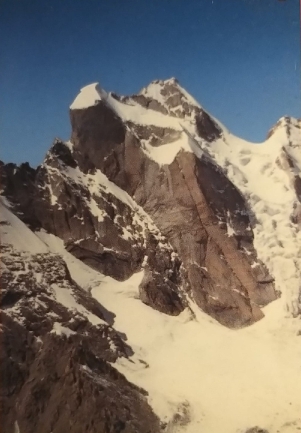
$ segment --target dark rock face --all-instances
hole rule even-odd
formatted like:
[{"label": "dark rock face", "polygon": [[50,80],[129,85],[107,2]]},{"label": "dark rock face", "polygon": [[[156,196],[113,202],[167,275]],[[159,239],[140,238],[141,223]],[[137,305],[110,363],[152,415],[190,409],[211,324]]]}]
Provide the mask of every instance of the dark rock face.
[{"label": "dark rock face", "polygon": [[[1,252],[3,269],[1,306],[2,310],[1,326],[1,387],[0,410],[3,432],[14,433],[17,425],[21,432],[96,432],[100,430],[104,432],[159,432],[159,421],[146,402],[144,391],[129,383],[109,362],[115,362],[118,357],[127,357],[132,354],[132,350],[109,324],[113,317],[109,312],[72,281],[68,270],[63,260],[58,256],[49,253],[33,255],[15,251],[10,245],[3,245]],[[70,298],[80,306],[75,310],[62,302],[59,294],[63,292],[63,299]]]},{"label": "dark rock face", "polygon": [[[43,345],[39,351],[33,349],[30,361],[30,342],[15,329],[10,325],[10,334],[6,333],[7,338],[5,344],[9,354],[17,341],[21,336],[20,343],[21,349],[14,357],[26,376],[18,376],[12,364],[8,365],[3,372],[11,383],[6,383],[8,394],[12,387],[19,393],[15,396],[11,396],[2,414],[2,427],[6,433],[14,433],[17,420],[20,431],[38,433],[49,431],[60,433],[71,431],[92,433],[101,431],[106,433],[133,432],[133,431],[154,433],[160,431],[159,422],[147,404],[145,398],[139,389],[132,385],[105,360],[94,356],[87,347],[82,345],[72,339],[64,339],[49,335],[43,340]],[[27,359],[23,359],[22,350],[26,353]]]},{"label": "dark rock face", "polygon": [[296,196],[297,196],[299,202],[301,203],[301,180],[300,176],[296,176],[294,182],[294,187],[296,192]]},{"label": "dark rock face", "polygon": [[[88,164],[88,168],[90,168],[89,162],[100,160],[104,158],[108,152],[112,150],[121,143],[124,142],[125,132],[125,127],[120,119],[105,102],[100,101],[96,106],[80,110],[71,110],[71,123],[72,131],[71,140],[76,150],[84,141],[86,146],[85,153],[86,160]],[[94,145],[97,140],[98,146]]]},{"label": "dark rock face", "polygon": [[[166,277],[162,283],[160,274],[156,274],[146,271],[143,279],[140,285],[139,290],[140,297],[141,301],[153,308],[161,312],[166,313],[172,315],[177,315],[184,310],[184,307],[182,301],[177,292],[177,286],[172,282],[170,278]],[[157,288],[160,287],[160,290]]]},{"label": "dark rock face", "polygon": [[7,199],[15,204],[15,210],[17,214],[21,216],[24,222],[34,229],[40,228],[40,224],[35,215],[35,196],[36,192],[35,183],[37,170],[30,167],[28,163],[21,164],[20,166],[11,163],[5,164],[0,160],[0,178],[1,192]]},{"label": "dark rock face", "polygon": [[[117,196],[113,194],[114,187],[105,179],[106,185],[102,184],[105,177],[95,167],[87,173],[79,169],[79,165],[91,160],[84,157],[76,161],[69,148],[63,143],[57,140],[47,155],[44,162],[35,173],[34,183],[30,184],[34,192],[32,202],[21,201],[9,184],[5,185],[4,193],[11,201],[20,214],[21,219],[35,228],[42,228],[64,240],[67,250],[88,265],[101,272],[122,281],[128,278],[135,272],[141,269],[143,263],[148,266],[149,271],[157,273],[163,269],[168,274],[174,274],[175,255],[172,257],[172,248],[165,237],[161,234],[152,221],[126,193],[115,187],[118,191]],[[183,301],[179,297],[177,315],[183,310]],[[164,274],[155,280],[165,286]],[[7,179],[6,166],[2,166],[2,176]],[[155,257],[165,257],[163,262]],[[170,306],[166,305],[165,312],[169,311]],[[174,285],[174,289],[178,292],[178,288]]]},{"label": "dark rock face", "polygon": [[199,110],[199,111],[196,116],[196,123],[197,131],[200,137],[208,141],[208,142],[212,142],[213,141],[221,136],[221,131],[215,121],[203,110]]},{"label": "dark rock face", "polygon": [[[119,151],[114,151],[107,156],[107,161],[116,161],[115,165],[123,168],[116,176],[110,165],[102,168],[108,177],[135,198],[135,199],[153,219],[160,230],[167,238],[185,266],[190,290],[199,306],[225,325],[233,327],[249,324],[263,316],[257,305],[264,305],[276,298],[271,279],[267,278],[262,286],[250,266],[251,259],[238,249],[248,245],[256,261],[256,254],[252,246],[253,235],[247,210],[244,199],[229,180],[205,157],[200,160],[190,153],[180,153],[170,165],[161,167],[153,161],[146,158],[142,151],[137,145],[137,138],[128,133],[126,141]],[[236,231],[236,237],[229,239],[226,230],[218,227],[219,223],[225,223],[230,220]],[[135,182],[136,172],[144,172],[144,182]],[[259,266],[258,272],[268,277],[267,270]],[[210,262],[210,272],[204,270]],[[219,264],[216,272],[216,260]],[[214,254],[215,260],[210,259]]]}]

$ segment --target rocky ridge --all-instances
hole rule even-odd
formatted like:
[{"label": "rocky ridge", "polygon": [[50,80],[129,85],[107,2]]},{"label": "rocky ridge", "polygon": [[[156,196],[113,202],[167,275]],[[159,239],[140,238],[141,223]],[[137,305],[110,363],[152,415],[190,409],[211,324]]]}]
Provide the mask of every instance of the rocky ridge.
[{"label": "rocky ridge", "polygon": [[[123,336],[113,328],[114,316],[72,280],[65,262],[62,257],[49,251],[46,245],[15,217],[10,212],[2,202],[1,211],[2,238],[1,243],[1,339],[2,343],[1,360],[1,415],[3,432],[14,433],[17,427],[22,432],[37,432],[46,431],[61,432],[65,431],[80,432],[113,431],[141,431],[158,432],[160,428],[159,421],[146,402],[145,391],[133,385],[111,365],[120,357],[128,358],[134,353],[126,343]],[[15,234],[25,246],[11,242]],[[95,412],[97,406],[103,409]]]}]

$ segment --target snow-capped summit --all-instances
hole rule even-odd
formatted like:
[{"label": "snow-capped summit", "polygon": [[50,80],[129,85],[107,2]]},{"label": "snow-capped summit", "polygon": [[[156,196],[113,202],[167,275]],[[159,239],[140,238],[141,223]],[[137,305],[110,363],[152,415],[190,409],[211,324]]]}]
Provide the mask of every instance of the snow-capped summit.
[{"label": "snow-capped summit", "polygon": [[93,83],[82,88],[79,93],[70,106],[70,109],[73,110],[82,109],[90,107],[95,105],[100,101],[107,98],[107,95],[105,91],[100,87],[99,83]]},{"label": "snow-capped summit", "polygon": [[191,115],[194,107],[200,109],[202,108],[198,102],[181,86],[176,78],[172,78],[165,80],[157,80],[153,81],[146,87],[141,90],[138,94],[157,101],[159,103],[166,109],[169,114],[178,116],[183,117],[189,114]]},{"label": "snow-capped summit", "polygon": [[275,133],[280,131],[281,130],[288,135],[291,135],[291,132],[295,129],[301,129],[301,119],[293,118],[295,117],[286,116],[282,116],[277,122],[269,131],[267,137],[268,138],[269,138]]}]

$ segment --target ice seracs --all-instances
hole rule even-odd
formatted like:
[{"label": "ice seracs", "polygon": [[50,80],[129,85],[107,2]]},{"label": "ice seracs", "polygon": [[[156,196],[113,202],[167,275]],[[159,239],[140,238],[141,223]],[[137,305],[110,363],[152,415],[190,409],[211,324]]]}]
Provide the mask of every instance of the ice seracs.
[{"label": "ice seracs", "polygon": [[301,229],[293,221],[294,209],[299,209],[300,205],[294,185],[295,179],[300,178],[301,156],[301,137],[300,120],[288,117],[282,117],[270,132],[266,141],[258,144],[248,142],[224,131],[222,138],[210,144],[206,149],[217,163],[223,167],[228,176],[244,195],[247,199],[254,218],[254,244],[259,258],[266,264],[275,280],[277,289],[282,293],[281,300],[283,304],[283,315],[287,309],[291,314],[296,315],[300,309],[300,301],[298,301],[300,291],[301,271],[300,261],[301,253]]}]

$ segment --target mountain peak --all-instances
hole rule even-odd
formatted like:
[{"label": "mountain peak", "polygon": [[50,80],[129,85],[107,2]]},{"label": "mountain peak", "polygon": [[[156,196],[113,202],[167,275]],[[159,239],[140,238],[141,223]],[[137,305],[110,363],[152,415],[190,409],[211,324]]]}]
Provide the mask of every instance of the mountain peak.
[{"label": "mountain peak", "polygon": [[156,84],[161,86],[170,85],[178,85],[179,87],[179,80],[177,78],[173,77],[171,77],[171,78],[163,80],[164,79],[158,79],[151,81],[150,85]]},{"label": "mountain peak", "polygon": [[83,109],[92,106],[96,105],[100,100],[106,99],[107,93],[100,87],[99,83],[93,83],[81,88],[80,92],[76,97],[70,107],[71,110],[79,109]]},{"label": "mountain peak", "polygon": [[301,127],[301,119],[298,119],[291,116],[282,116],[276,123],[269,131],[267,137],[267,139],[271,138],[275,134],[279,135],[280,134],[285,135],[286,138],[291,136],[294,132],[297,133],[297,138],[296,136],[297,141],[300,141]]},{"label": "mountain peak", "polygon": [[156,100],[163,105],[168,105],[172,108],[179,107],[180,105],[187,104],[192,107],[202,108],[199,104],[180,84],[178,80],[174,77],[164,80],[154,80],[147,86],[142,89],[139,94]]}]

